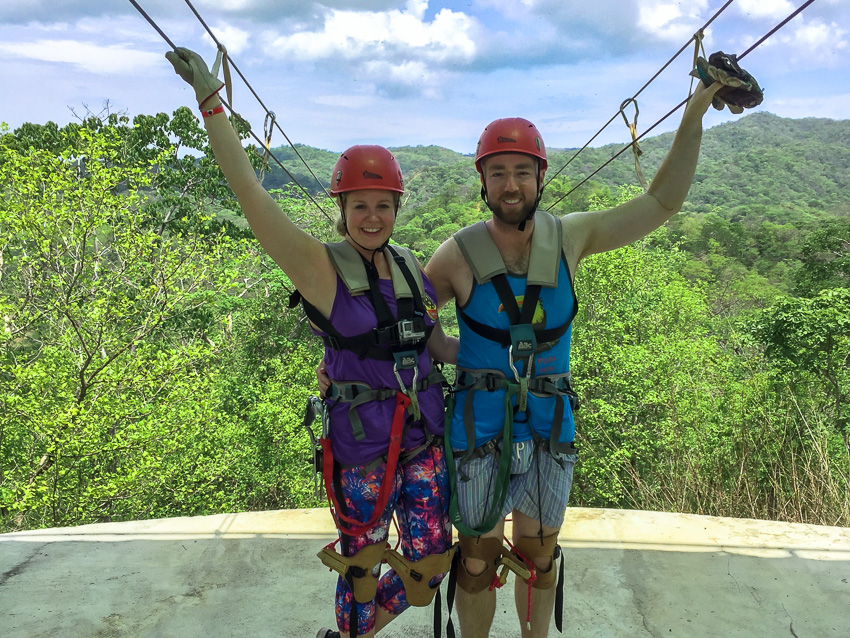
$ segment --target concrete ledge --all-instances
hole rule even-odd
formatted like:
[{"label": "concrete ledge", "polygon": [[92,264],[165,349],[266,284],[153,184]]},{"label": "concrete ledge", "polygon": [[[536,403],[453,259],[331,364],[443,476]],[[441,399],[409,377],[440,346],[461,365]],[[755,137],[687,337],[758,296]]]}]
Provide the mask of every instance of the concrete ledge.
[{"label": "concrete ledge", "polygon": [[[0,535],[0,636],[11,638],[118,636],[252,636],[310,637],[323,625],[333,626],[332,600],[336,577],[321,565],[314,554],[336,535],[327,509],[245,513],[79,526]],[[751,636],[846,637],[850,633],[850,529],[664,513],[570,508],[561,536],[567,567],[565,587],[565,633],[601,637],[631,636]],[[380,635],[422,638],[432,635],[432,609],[410,609]],[[492,637],[520,635],[510,591],[500,592]]]}]

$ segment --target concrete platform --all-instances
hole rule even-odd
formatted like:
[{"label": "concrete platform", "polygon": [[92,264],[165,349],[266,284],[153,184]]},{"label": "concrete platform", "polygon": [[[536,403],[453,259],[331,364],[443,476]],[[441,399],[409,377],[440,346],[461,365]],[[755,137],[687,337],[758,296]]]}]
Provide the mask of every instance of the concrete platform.
[{"label": "concrete platform", "polygon": [[[317,550],[335,537],[328,510],[294,510],[92,525],[0,535],[0,638],[191,637],[313,638],[321,625],[333,626],[332,598],[336,578],[314,557]],[[565,635],[588,637],[746,637],[847,638],[850,634],[850,529],[661,513],[570,508],[561,538],[568,566],[565,588]],[[431,636],[432,609],[410,609],[380,635],[388,637],[423,638]],[[493,638],[520,635],[510,591],[502,590],[492,633]]]}]

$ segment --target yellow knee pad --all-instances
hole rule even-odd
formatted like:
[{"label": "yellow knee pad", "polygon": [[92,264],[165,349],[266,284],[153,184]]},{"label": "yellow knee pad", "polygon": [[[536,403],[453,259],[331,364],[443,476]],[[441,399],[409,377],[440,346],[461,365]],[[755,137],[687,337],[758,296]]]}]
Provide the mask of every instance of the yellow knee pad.
[{"label": "yellow knee pad", "polygon": [[[500,538],[470,537],[459,535],[459,548],[461,560],[457,576],[457,585],[468,593],[475,594],[488,588],[492,582],[500,563],[504,548]],[[469,573],[464,562],[466,558],[480,559],[486,563],[486,568],[481,574],[473,575]]]},{"label": "yellow knee pad", "polygon": [[382,562],[387,546],[385,541],[364,546],[353,557],[347,557],[328,547],[323,548],[317,554],[323,564],[337,572],[348,582],[351,587],[354,599],[359,603],[367,603],[376,597],[378,579],[373,573],[374,568]]},{"label": "yellow knee pad", "polygon": [[520,538],[515,546],[515,552],[520,558],[532,562],[536,559],[543,558],[551,558],[551,563],[547,571],[536,570],[537,577],[531,585],[536,589],[550,589],[555,585],[556,579],[555,560],[558,554],[557,532],[548,536],[540,537],[536,536]]},{"label": "yellow knee pad", "polygon": [[439,588],[439,583],[432,588],[430,584],[431,579],[439,575],[443,575],[449,571],[457,546],[452,546],[449,550],[441,554],[434,554],[426,556],[417,561],[410,561],[393,549],[388,549],[385,554],[386,561],[396,572],[403,581],[407,602],[413,606],[428,606]]}]

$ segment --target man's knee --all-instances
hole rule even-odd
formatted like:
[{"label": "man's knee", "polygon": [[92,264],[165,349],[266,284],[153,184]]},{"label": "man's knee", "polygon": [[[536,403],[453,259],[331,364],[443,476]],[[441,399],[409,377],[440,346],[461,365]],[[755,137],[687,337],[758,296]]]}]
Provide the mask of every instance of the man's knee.
[{"label": "man's knee", "polygon": [[466,592],[474,594],[489,588],[495,576],[503,550],[502,542],[499,538],[487,537],[468,537],[461,535],[459,539],[459,548],[461,559],[457,577],[458,586]]},{"label": "man's knee", "polygon": [[558,532],[546,536],[521,537],[515,545],[515,550],[520,557],[532,562],[536,568],[536,577],[532,584],[535,589],[550,589],[555,585],[556,577],[554,566],[554,560],[559,555],[560,549],[557,543]]}]

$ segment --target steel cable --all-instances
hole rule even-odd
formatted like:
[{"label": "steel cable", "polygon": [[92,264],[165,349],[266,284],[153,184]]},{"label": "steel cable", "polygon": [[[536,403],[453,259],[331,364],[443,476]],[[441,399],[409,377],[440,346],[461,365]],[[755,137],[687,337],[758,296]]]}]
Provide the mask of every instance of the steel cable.
[{"label": "steel cable", "polygon": [[[270,156],[289,178],[307,197],[315,206],[330,222],[335,223],[331,216],[315,199],[311,193],[301,184],[274,154],[269,151]],[[128,0],[172,49],[177,50],[176,46],[152,18],[143,9],[136,0]],[[324,186],[295,147],[286,134],[275,121],[277,127],[286,139],[304,165],[328,197],[330,196]],[[267,114],[270,112],[227,53],[229,61]],[[218,47],[223,48],[220,42],[188,0],[185,1]],[[249,133],[261,146],[265,146],[263,142],[249,126]],[[232,116],[235,112],[227,101],[219,96]]]},{"label": "steel cable", "polygon": [[[549,205],[545,210],[549,211],[607,166],[658,126],[689,101],[690,98],[686,98],[657,121],[632,142],[628,144],[589,175],[567,192]],[[743,53],[736,58],[740,60],[766,41],[770,37],[815,1],[816,0],[808,0],[778,24]],[[724,10],[731,2],[731,0],[722,7],[720,11]],[[618,115],[620,111],[610,119],[608,125]],[[693,42],[693,38],[687,43]],[[711,19],[713,20],[720,12]],[[677,55],[681,53],[682,49]]]}]

